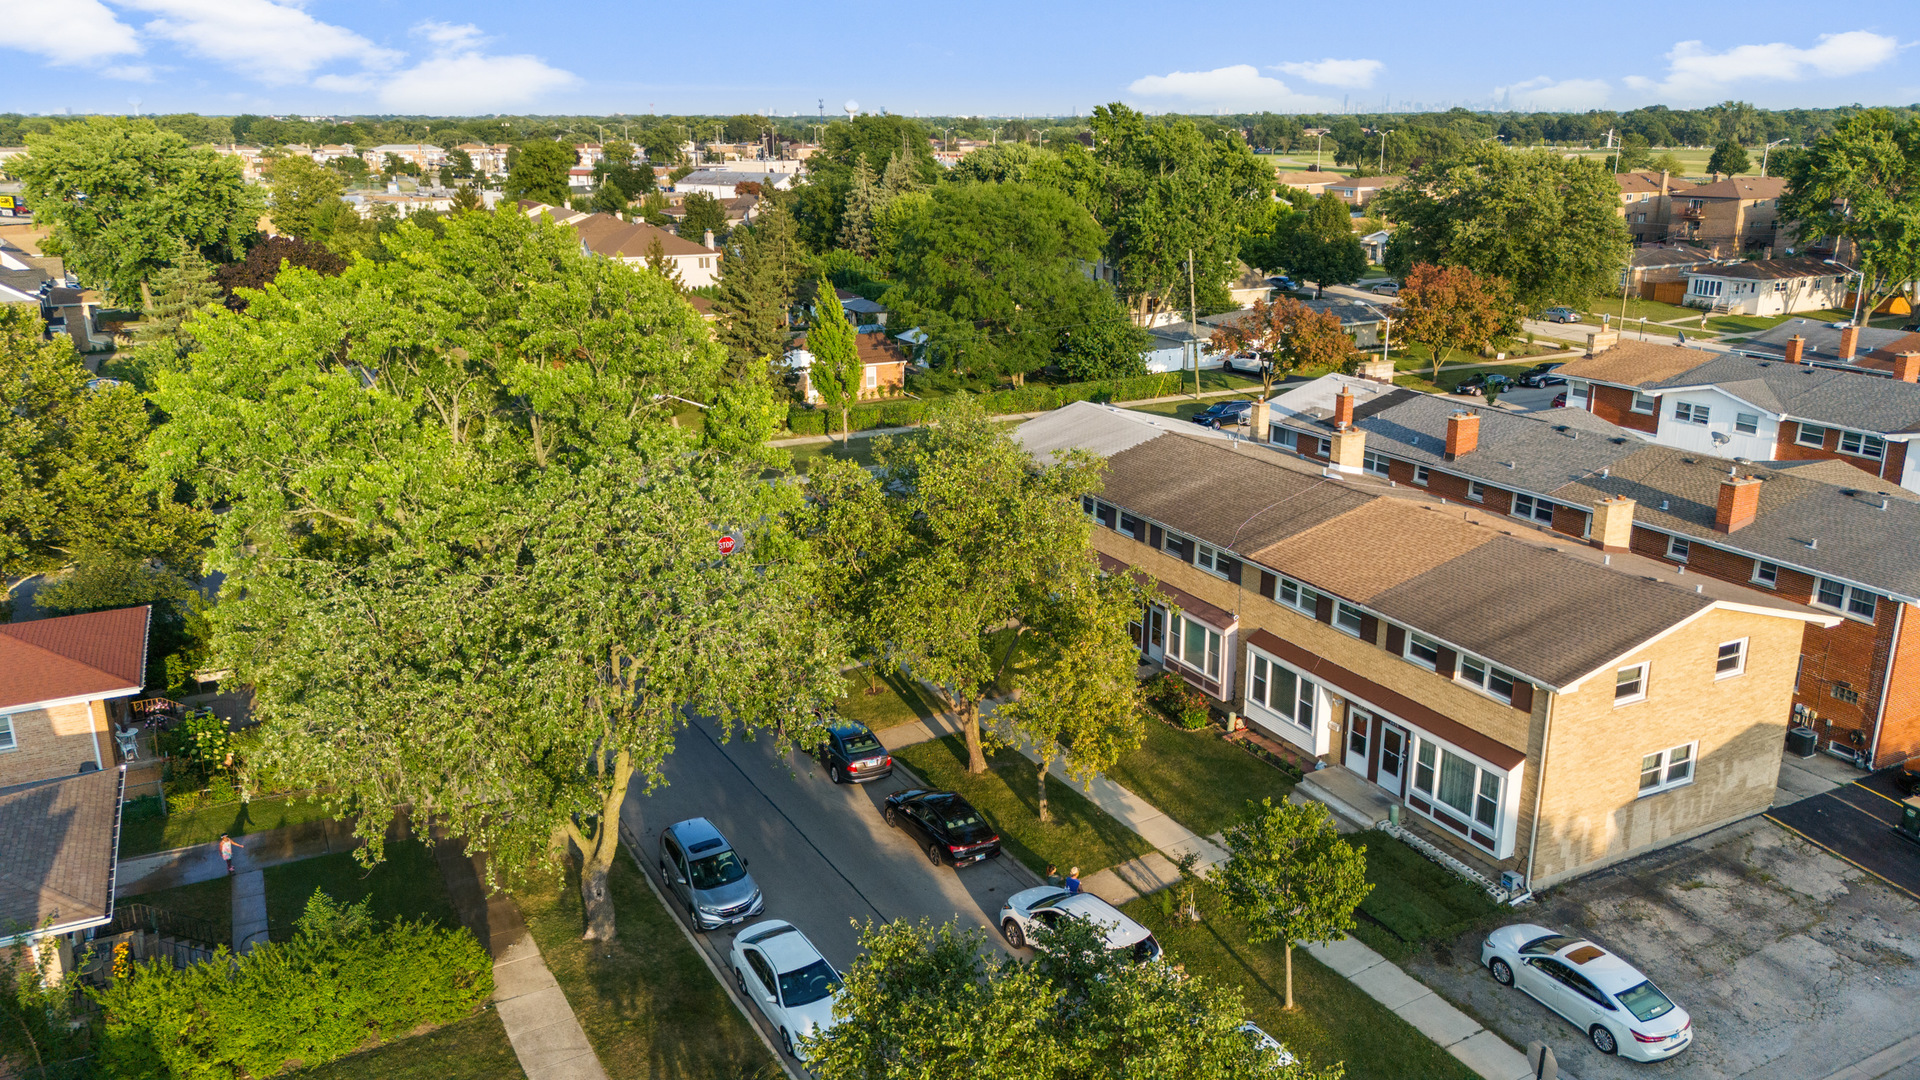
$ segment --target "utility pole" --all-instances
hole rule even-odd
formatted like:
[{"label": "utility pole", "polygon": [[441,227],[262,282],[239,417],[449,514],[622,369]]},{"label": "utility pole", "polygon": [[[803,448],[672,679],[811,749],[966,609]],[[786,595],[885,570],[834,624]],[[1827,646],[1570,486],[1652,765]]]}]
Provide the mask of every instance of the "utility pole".
[{"label": "utility pole", "polygon": [[1194,272],[1194,250],[1190,248],[1187,264],[1189,283],[1190,302],[1189,311],[1188,347],[1192,350],[1195,376],[1195,393],[1197,397],[1201,391],[1200,380],[1200,349],[1192,340],[1197,324],[1197,307]]},{"label": "utility pole", "polygon": [[1321,167],[1321,143],[1323,136],[1323,134],[1316,134],[1316,148],[1315,171],[1319,171]]},{"label": "utility pole", "polygon": [[1379,160],[1379,172],[1375,175],[1384,175],[1384,149],[1388,131],[1383,130],[1381,133],[1381,146]]}]

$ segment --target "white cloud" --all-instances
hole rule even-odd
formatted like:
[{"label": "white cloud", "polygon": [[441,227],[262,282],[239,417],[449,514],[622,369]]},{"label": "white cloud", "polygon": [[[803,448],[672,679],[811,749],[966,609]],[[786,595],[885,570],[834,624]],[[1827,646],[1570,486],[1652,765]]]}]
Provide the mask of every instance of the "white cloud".
[{"label": "white cloud", "polygon": [[1371,86],[1375,77],[1384,65],[1380,61],[1369,59],[1342,59],[1328,58],[1318,61],[1285,63],[1277,65],[1276,69],[1317,84],[1349,88],[1365,88]]},{"label": "white cloud", "polygon": [[1545,75],[1494,89],[1494,96],[1510,108],[1546,111],[1576,110],[1597,107],[1607,99],[1611,89],[1607,81],[1595,79],[1577,79],[1555,80]]},{"label": "white cloud", "polygon": [[1640,76],[1628,76],[1624,81],[1634,89],[1678,100],[1702,100],[1718,95],[1726,86],[1743,81],[1796,81],[1810,77],[1836,77],[1865,72],[1890,61],[1900,48],[1895,37],[1857,30],[1820,36],[1810,49],[1782,43],[1742,45],[1717,53],[1709,51],[1701,41],[1682,41],[1665,55],[1670,65],[1663,81]]},{"label": "white cloud", "polygon": [[1296,93],[1280,80],[1261,75],[1253,65],[1240,64],[1201,72],[1176,72],[1139,78],[1129,85],[1128,91],[1138,97],[1175,102],[1188,108],[1243,110],[1289,110],[1316,111],[1332,107],[1332,103],[1320,98]]},{"label": "white cloud", "polygon": [[138,65],[111,65],[100,70],[100,74],[104,77],[118,80],[138,82],[154,82],[154,70],[150,65],[140,64]]},{"label": "white cloud", "polygon": [[478,48],[487,38],[474,24],[456,24],[427,20],[412,28],[415,34],[425,38],[441,49],[446,50]]},{"label": "white cloud", "polygon": [[16,0],[8,5],[4,33],[0,33],[0,49],[16,49],[41,55],[56,65],[78,65],[142,50],[133,28],[119,21],[116,15],[98,0]]},{"label": "white cloud", "polygon": [[195,54],[214,61],[264,83],[305,82],[315,69],[341,60],[375,68],[389,67],[399,62],[403,55],[377,46],[352,30],[320,21],[298,7],[273,0],[120,0],[123,5],[160,15],[142,28],[146,33],[175,42]]},{"label": "white cloud", "polygon": [[572,86],[580,80],[570,72],[553,67],[532,55],[491,55],[480,50],[486,36],[474,25],[428,21],[418,24],[412,32],[433,44],[435,55],[407,69],[383,78],[376,95],[384,107],[402,113],[469,114],[504,111],[527,105],[549,92]]}]

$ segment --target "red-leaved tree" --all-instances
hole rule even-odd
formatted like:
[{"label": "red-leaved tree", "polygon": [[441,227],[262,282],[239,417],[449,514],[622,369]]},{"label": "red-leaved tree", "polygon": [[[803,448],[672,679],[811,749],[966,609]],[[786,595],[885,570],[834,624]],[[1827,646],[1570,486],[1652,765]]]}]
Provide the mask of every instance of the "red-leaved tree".
[{"label": "red-leaved tree", "polygon": [[1481,275],[1467,268],[1418,264],[1411,269],[1397,297],[1393,315],[1403,337],[1430,346],[1433,378],[1437,383],[1444,358],[1451,349],[1483,345],[1514,323],[1518,310],[1509,281],[1499,276]]},{"label": "red-leaved tree", "polygon": [[1343,362],[1355,349],[1354,339],[1343,330],[1339,318],[1330,312],[1319,311],[1292,297],[1282,297],[1270,303],[1256,299],[1250,313],[1217,329],[1208,343],[1209,352],[1232,354],[1250,353],[1260,361],[1263,398],[1272,396],[1275,381],[1303,367],[1332,366]]}]

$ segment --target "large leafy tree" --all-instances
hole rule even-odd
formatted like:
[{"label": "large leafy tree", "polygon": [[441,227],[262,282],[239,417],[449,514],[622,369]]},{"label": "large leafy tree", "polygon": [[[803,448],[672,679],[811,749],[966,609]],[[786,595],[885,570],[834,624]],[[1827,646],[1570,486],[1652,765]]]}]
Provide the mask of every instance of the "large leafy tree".
[{"label": "large leafy tree", "polygon": [[1920,118],[1900,119],[1887,110],[1873,109],[1849,118],[1839,128],[1793,157],[1785,172],[1789,183],[1780,205],[1780,220],[1796,222],[1794,228],[1803,243],[1830,237],[1852,244],[1867,284],[1863,310],[1871,312],[1888,296],[1903,289],[1920,276]]},{"label": "large leafy tree", "polygon": [[1316,1069],[1304,1060],[1285,1062],[1241,1029],[1244,1007],[1238,990],[1165,963],[1135,963],[1127,950],[1108,951],[1099,926],[1072,918],[1034,934],[1032,958],[986,959],[984,932],[900,921],[864,929],[861,956],[849,971],[836,1005],[837,1025],[807,1040],[809,1070],[824,1080],[917,1080],[964,1075],[975,1080],[1109,1080],[1124,1077],[1189,1080],[1339,1080],[1343,1068]]},{"label": "large leafy tree", "polygon": [[131,304],[139,300],[139,285],[161,267],[175,263],[182,242],[218,263],[238,258],[256,227],[265,202],[260,189],[244,183],[238,158],[191,147],[186,140],[143,119],[92,117],[28,137],[29,154],[8,163],[8,170],[22,180],[37,217],[54,228],[45,245],[85,281],[103,286],[116,301]]},{"label": "large leafy tree", "polygon": [[224,294],[225,303],[237,310],[245,310],[245,298],[236,291],[242,289],[260,290],[273,281],[284,267],[302,267],[323,275],[335,275],[344,271],[347,261],[322,245],[284,236],[267,237],[249,250],[244,260],[219,267],[215,272],[215,281]]},{"label": "large leafy tree", "polygon": [[896,115],[883,116],[868,115],[857,117],[846,123],[829,123],[822,135],[819,152],[809,162],[810,171],[831,177],[849,175],[862,162],[877,177],[895,157],[903,157],[908,170],[922,183],[930,184],[940,176],[942,169],[932,156],[932,147],[925,128],[919,121]]},{"label": "large leafy tree", "polygon": [[[1015,382],[1067,354],[1083,369],[1106,367],[1128,375],[1139,368],[1147,343],[1144,331],[1123,325],[1123,311],[1111,291],[1085,274],[1084,265],[1100,257],[1101,230],[1088,213],[1060,191],[1038,185],[969,183],[940,185],[923,213],[898,241],[893,259],[895,287],[884,297],[898,325],[922,327],[946,368],[958,374],[1012,378]],[[1107,354],[1104,358],[1090,355],[1096,347]]]},{"label": "large leafy tree", "polygon": [[1349,206],[1332,192],[1326,192],[1312,202],[1303,216],[1294,222],[1280,256],[1283,265],[1303,279],[1316,284],[1316,295],[1322,295],[1327,284],[1346,285],[1359,281],[1366,271],[1367,263],[1363,246],[1354,234]]},{"label": "large leafy tree", "polygon": [[1356,848],[1338,836],[1326,807],[1318,802],[1274,805],[1271,799],[1264,799],[1261,813],[1228,829],[1224,838],[1231,858],[1217,873],[1218,884],[1250,925],[1249,939],[1256,944],[1279,939],[1285,947],[1285,1006],[1293,1009],[1292,948],[1296,942],[1336,939],[1354,927],[1353,911],[1374,887],[1365,878],[1365,847]]},{"label": "large leafy tree", "polygon": [[653,171],[641,157],[641,150],[630,143],[616,140],[606,144],[602,158],[594,167],[596,181],[601,184],[614,186],[629,201],[655,190],[657,186]]},{"label": "large leafy tree", "polygon": [[70,568],[87,556],[158,560],[182,573],[197,573],[206,519],[171,498],[171,486],[150,488],[144,483],[143,448],[152,425],[145,402],[131,384],[88,383],[94,379],[62,336],[46,341],[39,313],[21,305],[0,305],[0,577],[12,590],[33,577]]},{"label": "large leafy tree", "polygon": [[1751,160],[1745,148],[1738,142],[1732,139],[1727,139],[1718,144],[1714,149],[1708,163],[1708,171],[1716,176],[1733,176],[1747,171],[1751,166]]},{"label": "large leafy tree", "polygon": [[830,411],[839,413],[844,445],[850,437],[849,412],[861,389],[863,365],[858,357],[858,333],[846,317],[843,307],[831,285],[823,281],[819,286],[806,341],[806,348],[811,357],[808,373],[809,383]]},{"label": "large leafy tree", "polygon": [[705,236],[710,233],[717,238],[724,239],[727,234],[727,209],[715,196],[702,192],[695,192],[687,196],[682,205],[684,215],[680,228],[683,237],[697,243],[705,243]]},{"label": "large leafy tree", "polygon": [[1317,311],[1293,297],[1281,297],[1272,301],[1256,300],[1249,314],[1221,326],[1210,338],[1208,350],[1225,354],[1251,353],[1260,360],[1263,398],[1272,396],[1274,384],[1279,379],[1303,367],[1332,367],[1343,362],[1354,351],[1354,339],[1344,331],[1338,317],[1329,312]]},{"label": "large leafy tree", "polygon": [[1117,103],[1096,108],[1091,119],[1093,147],[1090,153],[1070,143],[1064,154],[1071,189],[1106,231],[1105,258],[1116,273],[1119,291],[1142,324],[1156,310],[1187,308],[1190,290],[1204,308],[1226,307],[1226,284],[1237,271],[1239,246],[1247,229],[1262,220],[1272,188],[1272,171],[1238,136],[1222,131],[1204,131],[1190,119],[1153,124],[1142,114]]},{"label": "large leafy tree", "polygon": [[[614,933],[606,876],[616,846],[618,809],[632,781],[652,782],[688,710],[752,728],[785,723],[838,696],[837,651],[811,615],[804,550],[782,526],[797,497],[788,486],[760,482],[760,462],[696,445],[668,423],[668,394],[707,400],[724,356],[694,312],[660,276],[582,254],[569,231],[516,214],[464,214],[446,221],[443,237],[406,223],[386,240],[387,261],[362,260],[335,278],[288,268],[241,313],[204,314],[189,326],[202,347],[188,370],[164,374],[156,398],[173,418],[149,452],[161,477],[194,477],[201,500],[226,505],[211,558],[230,582],[215,616],[215,653],[255,690],[268,766],[331,790],[336,804],[375,845],[397,805],[436,815],[511,874],[560,832],[581,849],[589,935]],[[718,539],[737,536],[735,555],[721,556]]]},{"label": "large leafy tree", "polygon": [[1504,278],[1479,274],[1467,268],[1422,264],[1412,267],[1396,300],[1394,315],[1403,337],[1429,346],[1435,382],[1450,349],[1483,345],[1516,322],[1520,311]]},{"label": "large leafy tree", "polygon": [[270,216],[275,230],[284,235],[309,240],[316,238],[316,215],[330,204],[338,204],[344,191],[344,183],[338,173],[315,163],[311,158],[296,155],[276,159],[267,174],[272,194]]},{"label": "large leafy tree", "polygon": [[503,189],[506,198],[514,200],[530,200],[557,206],[566,206],[570,195],[569,174],[578,158],[571,146],[561,142],[543,139],[527,143],[517,148],[511,168]]},{"label": "large leafy tree", "polygon": [[1496,146],[1484,146],[1417,168],[1403,185],[1380,194],[1377,205],[1386,218],[1401,223],[1388,247],[1387,267],[1401,277],[1418,263],[1465,267],[1479,274],[1505,277],[1522,307],[1533,309],[1555,303],[1577,305],[1618,285],[1618,273],[1626,264],[1630,245],[1615,181],[1598,160],[1567,160],[1547,150],[1515,152]]}]

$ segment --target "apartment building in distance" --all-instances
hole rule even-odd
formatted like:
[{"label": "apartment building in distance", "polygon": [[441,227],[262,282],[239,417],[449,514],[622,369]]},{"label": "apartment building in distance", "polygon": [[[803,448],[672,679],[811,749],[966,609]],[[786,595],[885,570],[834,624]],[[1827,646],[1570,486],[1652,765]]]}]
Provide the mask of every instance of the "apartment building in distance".
[{"label": "apartment building in distance", "polygon": [[1614,174],[1620,192],[1622,216],[1626,222],[1634,244],[1665,241],[1668,236],[1673,195],[1697,186],[1690,182],[1673,176],[1666,172],[1636,171]]},{"label": "apartment building in distance", "polygon": [[1666,239],[1705,248],[1719,258],[1739,258],[1749,254],[1760,254],[1781,243],[1778,204],[1787,184],[1783,178],[1740,176],[1690,188],[1672,196]]},{"label": "apartment building in distance", "polygon": [[[1830,458],[1760,464],[1650,442],[1575,408],[1525,414],[1467,404],[1334,374],[1274,397],[1266,427],[1271,445],[1339,474],[1365,475],[1497,517],[1502,526],[1658,561],[1684,581],[1723,583],[1757,597],[1806,605],[1834,617],[1830,624],[1805,627],[1790,704],[1774,717],[1813,729],[1823,749],[1863,767],[1880,768],[1920,755],[1920,632],[1906,623],[1920,601],[1920,499]],[[1349,436],[1335,439],[1345,415]]]},{"label": "apartment building in distance", "polygon": [[[1149,578],[1156,591],[1135,629],[1143,652],[1264,733],[1401,801],[1422,834],[1488,872],[1514,871],[1535,889],[1765,810],[1773,798],[1804,626],[1837,624],[1842,617],[1626,552],[1603,552],[1568,537],[1546,536],[1357,471],[1348,474],[1163,417],[1080,402],[1021,425],[1018,438],[1039,458],[1078,447],[1102,457],[1103,489],[1083,502],[1104,567]],[[1358,429],[1332,431],[1344,461]]]}]

